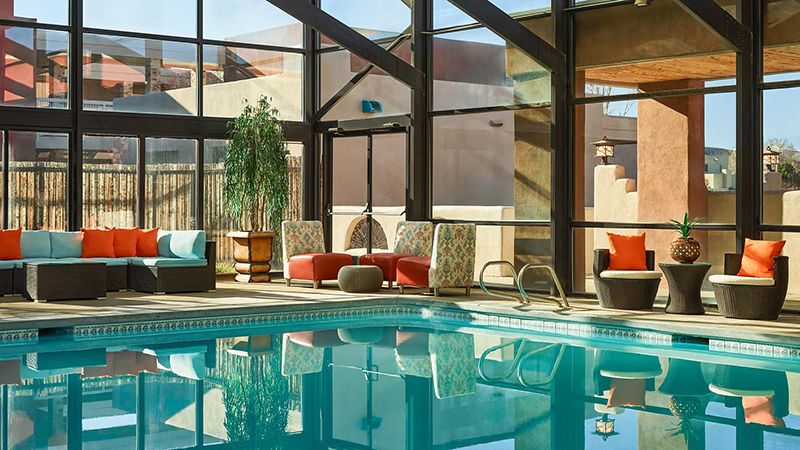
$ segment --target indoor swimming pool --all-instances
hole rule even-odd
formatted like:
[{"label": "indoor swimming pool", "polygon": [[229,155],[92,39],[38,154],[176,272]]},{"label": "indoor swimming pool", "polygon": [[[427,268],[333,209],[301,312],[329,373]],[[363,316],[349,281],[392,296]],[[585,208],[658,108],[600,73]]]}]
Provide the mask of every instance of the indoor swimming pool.
[{"label": "indoor swimming pool", "polygon": [[250,325],[248,319],[221,322],[198,331],[177,320],[170,326],[115,325],[79,330],[41,330],[37,343],[0,346],[0,380],[2,391],[1,449],[172,449],[208,447],[246,449],[583,449],[779,449],[800,447],[800,360],[790,347],[738,343],[693,339],[661,332],[550,322],[523,321],[493,316],[467,318],[441,312],[439,320],[405,317],[380,311],[356,316],[340,310],[326,318],[310,317]]}]

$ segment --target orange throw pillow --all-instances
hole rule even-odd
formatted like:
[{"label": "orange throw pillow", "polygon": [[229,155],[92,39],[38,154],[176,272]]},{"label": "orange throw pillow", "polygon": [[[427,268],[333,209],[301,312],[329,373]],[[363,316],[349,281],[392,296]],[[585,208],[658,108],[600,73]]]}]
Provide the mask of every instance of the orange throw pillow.
[{"label": "orange throw pillow", "polygon": [[82,251],[81,258],[115,258],[114,247],[114,238],[115,234],[113,230],[86,229],[80,228],[83,234]]},{"label": "orange throw pillow", "polygon": [[114,234],[114,254],[116,258],[133,257],[137,256],[137,245],[140,229],[137,227],[132,229],[128,229],[112,228],[111,230]]},{"label": "orange throw pillow", "polygon": [[6,230],[0,230],[0,260],[18,260],[22,259],[20,243],[21,235],[21,228],[16,229]]},{"label": "orange throw pillow", "polygon": [[646,233],[630,236],[607,233],[609,241],[610,260],[608,270],[637,270],[644,271],[648,270],[646,260],[646,250],[645,243]]},{"label": "orange throw pillow", "polygon": [[786,241],[765,241],[746,239],[744,252],[741,267],[738,276],[763,278],[774,278],[774,258],[780,255],[785,245]]},{"label": "orange throw pillow", "polygon": [[785,423],[783,419],[775,417],[774,412],[774,404],[773,397],[747,397],[742,397],[742,405],[746,423],[754,423],[774,427],[785,428]]},{"label": "orange throw pillow", "polygon": [[158,257],[158,250],[157,241],[159,228],[156,228],[148,230],[139,230],[138,235],[136,251],[136,256],[141,257]]},{"label": "orange throw pillow", "polygon": [[646,388],[646,379],[611,379],[610,386],[609,399],[607,405],[608,408],[623,406],[632,407],[637,407],[646,408],[645,398]]}]

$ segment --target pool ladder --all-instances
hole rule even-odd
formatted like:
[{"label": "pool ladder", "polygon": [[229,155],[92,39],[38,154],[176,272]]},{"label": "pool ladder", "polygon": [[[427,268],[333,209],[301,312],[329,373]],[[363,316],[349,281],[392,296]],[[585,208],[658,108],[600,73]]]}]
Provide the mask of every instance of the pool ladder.
[{"label": "pool ladder", "polygon": [[[519,274],[515,273],[513,264],[508,261],[501,260],[489,261],[482,266],[479,276],[479,281],[481,289],[488,295],[495,297],[513,300],[523,304],[530,304],[532,300],[544,301],[554,303],[563,308],[568,308],[570,306],[559,279],[553,268],[548,265],[541,265],[527,264],[520,269]],[[546,270],[550,275],[557,289],[560,299],[553,296],[540,295],[527,293],[523,287],[520,281],[528,270]],[[484,274],[487,268],[493,266],[500,266],[509,267],[516,286],[519,291],[520,296],[513,294],[498,292],[492,292],[485,286],[484,279]]]},{"label": "pool ladder", "polygon": [[[529,341],[522,339],[515,339],[515,340],[491,347],[482,353],[480,358],[478,367],[479,375],[484,381],[493,382],[504,380],[510,377],[516,372],[516,377],[520,385],[530,388],[549,384],[554,378],[559,366],[565,351],[565,344],[550,344],[532,351],[525,353],[525,346]],[[527,360],[531,357],[542,354],[554,348],[558,348],[558,352],[556,357],[553,362],[552,370],[544,380],[530,381],[525,379],[523,368]],[[484,366],[488,355],[503,348],[517,344],[520,343],[510,368],[507,372],[499,376],[491,376],[487,375]]]}]

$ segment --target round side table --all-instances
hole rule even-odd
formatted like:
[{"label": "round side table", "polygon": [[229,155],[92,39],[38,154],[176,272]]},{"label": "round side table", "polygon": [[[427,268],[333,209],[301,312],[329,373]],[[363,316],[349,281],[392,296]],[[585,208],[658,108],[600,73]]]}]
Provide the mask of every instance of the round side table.
[{"label": "round side table", "polygon": [[679,314],[693,314],[697,315],[704,314],[705,310],[702,304],[701,293],[702,285],[706,275],[711,268],[711,264],[703,263],[685,264],[658,263],[667,280],[669,288],[669,296],[666,309],[666,313]]}]

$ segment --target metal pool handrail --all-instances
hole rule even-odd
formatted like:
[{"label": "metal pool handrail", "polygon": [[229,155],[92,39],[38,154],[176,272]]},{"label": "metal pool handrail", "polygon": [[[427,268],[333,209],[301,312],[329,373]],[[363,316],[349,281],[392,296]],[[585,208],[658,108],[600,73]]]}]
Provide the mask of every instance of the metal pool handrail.
[{"label": "metal pool handrail", "polygon": [[[532,299],[546,301],[555,303],[564,309],[570,306],[559,279],[553,268],[548,265],[542,265],[526,264],[519,272],[519,274],[515,273],[513,264],[508,261],[502,260],[497,260],[488,262],[483,265],[479,274],[479,284],[484,293],[494,297],[513,300],[525,304],[530,304]],[[559,293],[560,300],[552,296],[548,296],[532,294],[528,294],[525,290],[520,281],[525,273],[533,269],[539,269],[548,271]],[[505,266],[511,269],[511,273],[515,284],[520,293],[520,297],[515,295],[498,292],[491,292],[485,285],[484,278],[484,274],[487,268],[492,266]]]},{"label": "metal pool handrail", "polygon": [[[549,384],[554,378],[565,350],[565,344],[550,344],[527,353],[524,352],[525,345],[530,341],[522,339],[516,339],[512,341],[494,346],[489,348],[483,352],[479,360],[478,371],[481,378],[485,381],[490,382],[503,380],[511,376],[515,372],[519,383],[523,386],[528,387],[534,387]],[[559,346],[559,351],[557,357],[555,358],[551,372],[543,381],[529,382],[525,380],[522,368],[527,360],[531,357],[555,348]],[[521,344],[515,353],[510,369],[504,375],[490,377],[486,373],[484,367],[485,361],[489,354],[506,347],[514,345],[521,342]]]}]

